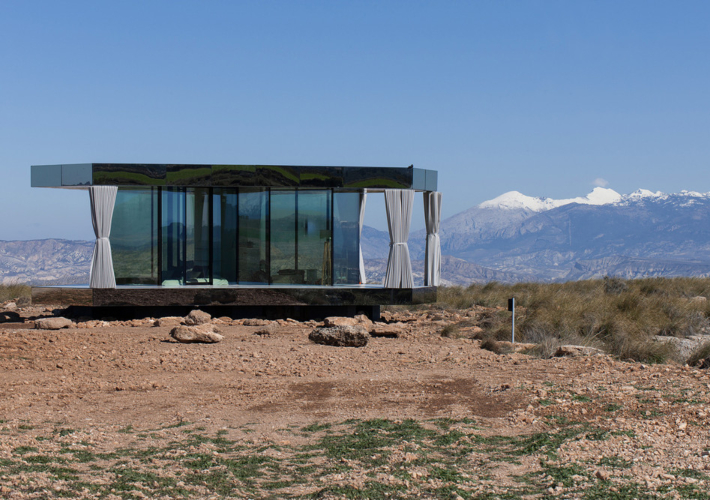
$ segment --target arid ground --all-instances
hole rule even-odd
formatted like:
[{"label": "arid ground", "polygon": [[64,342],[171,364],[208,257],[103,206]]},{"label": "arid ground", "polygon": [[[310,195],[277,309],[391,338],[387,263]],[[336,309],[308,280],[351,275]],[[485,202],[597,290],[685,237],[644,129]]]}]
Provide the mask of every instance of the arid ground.
[{"label": "arid ground", "polygon": [[32,330],[32,322],[0,324],[0,496],[10,498],[80,497],[85,498],[584,498],[710,498],[710,373],[678,364],[646,365],[599,355],[544,359],[520,352],[498,354],[482,349],[480,340],[441,337],[442,328],[459,317],[477,318],[476,308],[463,311],[403,311],[395,313],[387,327],[398,336],[373,337],[364,348],[318,346],[307,339],[316,322],[275,321],[267,331],[239,320],[214,319],[225,338],[218,344],[180,344],[169,338],[170,326],[152,326],[151,322],[84,322],[62,330]]}]

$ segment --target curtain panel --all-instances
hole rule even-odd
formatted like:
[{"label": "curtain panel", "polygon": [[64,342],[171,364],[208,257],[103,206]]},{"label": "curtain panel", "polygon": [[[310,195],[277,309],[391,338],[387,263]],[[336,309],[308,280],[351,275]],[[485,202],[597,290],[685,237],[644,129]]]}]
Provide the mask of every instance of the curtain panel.
[{"label": "curtain panel", "polygon": [[426,239],[425,261],[424,286],[439,286],[441,278],[441,250],[439,233],[441,217],[441,204],[442,194],[439,192],[424,192],[423,195],[426,230],[427,234]]},{"label": "curtain panel", "polygon": [[411,222],[414,197],[414,190],[385,190],[385,201],[390,239],[390,247],[386,274],[382,285],[387,288],[413,288],[413,282],[412,267],[407,243]]},{"label": "curtain panel", "polygon": [[92,220],[96,241],[93,253],[90,271],[90,288],[116,288],[115,278],[109,238],[114,207],[118,188],[114,186],[91,186],[89,190]]}]

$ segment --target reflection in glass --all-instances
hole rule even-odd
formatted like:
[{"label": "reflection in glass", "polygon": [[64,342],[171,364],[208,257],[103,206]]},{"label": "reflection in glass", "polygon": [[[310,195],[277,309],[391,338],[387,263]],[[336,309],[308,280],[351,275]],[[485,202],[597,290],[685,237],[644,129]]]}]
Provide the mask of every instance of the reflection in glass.
[{"label": "reflection in glass", "polygon": [[269,284],[268,244],[269,191],[261,189],[240,189],[238,201],[238,228],[239,236],[238,249],[239,255],[238,260],[239,284]]},{"label": "reflection in glass", "polygon": [[162,211],[161,231],[162,243],[162,270],[161,277],[163,285],[180,285],[184,284],[185,264],[185,191],[178,188],[163,188],[162,193],[161,207]]},{"label": "reflection in glass", "polygon": [[236,189],[214,189],[213,196],[213,285],[222,286],[237,283],[237,193]]},{"label": "reflection in glass", "polygon": [[297,195],[298,232],[297,237],[297,268],[300,279],[299,283],[311,285],[331,285],[331,233],[330,228],[331,190],[298,190]]},{"label": "reflection in glass", "polygon": [[110,237],[116,284],[157,284],[158,280],[157,229],[157,205],[158,199],[157,192],[151,188],[137,189],[119,187],[114,208]]},{"label": "reflection in glass", "polygon": [[271,190],[270,213],[271,217],[270,228],[270,272],[272,284],[295,284],[303,282],[303,275],[297,270],[296,253],[297,236],[296,227],[296,190]]},{"label": "reflection in glass", "polygon": [[356,284],[360,283],[359,268],[359,228],[360,192],[335,192],[334,197],[333,260],[333,284]]}]

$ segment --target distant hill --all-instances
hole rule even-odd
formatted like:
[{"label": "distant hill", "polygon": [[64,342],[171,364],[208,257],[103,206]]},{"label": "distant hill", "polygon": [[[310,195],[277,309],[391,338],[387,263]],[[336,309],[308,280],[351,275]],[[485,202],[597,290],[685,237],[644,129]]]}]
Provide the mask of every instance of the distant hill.
[{"label": "distant hill", "polygon": [[51,239],[42,240],[14,241],[0,241],[0,283],[7,284],[16,282],[34,285],[78,284],[88,283],[90,266],[94,245],[94,241],[82,241]]}]

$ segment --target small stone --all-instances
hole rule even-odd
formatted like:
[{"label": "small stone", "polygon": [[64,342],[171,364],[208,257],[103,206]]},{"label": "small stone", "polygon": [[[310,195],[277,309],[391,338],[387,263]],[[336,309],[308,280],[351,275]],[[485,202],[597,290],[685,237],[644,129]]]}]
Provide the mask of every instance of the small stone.
[{"label": "small stone", "polygon": [[224,337],[218,333],[220,330],[212,325],[195,325],[191,326],[178,326],[172,329],[170,333],[171,337],[181,343],[216,343],[221,341]]},{"label": "small stone", "polygon": [[608,472],[601,470],[596,470],[595,472],[595,476],[599,479],[603,481],[605,481],[609,479],[610,475]]},{"label": "small stone", "polygon": [[366,345],[370,337],[366,329],[361,325],[343,325],[345,326],[323,327],[314,329],[309,335],[309,339],[315,343],[324,345],[348,347],[361,347]]},{"label": "small stone", "polygon": [[267,320],[261,319],[250,318],[248,319],[244,319],[242,323],[245,326],[266,326],[271,324],[271,322]]},{"label": "small stone", "polygon": [[193,310],[185,317],[184,322],[187,325],[199,325],[206,324],[210,323],[212,318],[210,314],[200,310]]},{"label": "small stone", "polygon": [[265,337],[269,337],[274,331],[274,330],[273,326],[266,326],[268,327],[261,328],[255,331],[254,335]]},{"label": "small stone", "polygon": [[383,337],[396,338],[400,337],[403,333],[401,328],[395,325],[390,325],[382,323],[373,323],[369,330],[371,336],[376,337]]},{"label": "small stone", "polygon": [[184,319],[182,317],[168,316],[164,317],[156,318],[154,325],[156,327],[174,327],[180,325]]},{"label": "small stone", "polygon": [[66,318],[62,317],[48,317],[35,320],[35,329],[52,330],[58,330],[63,328],[67,328],[73,325],[72,321]]}]

